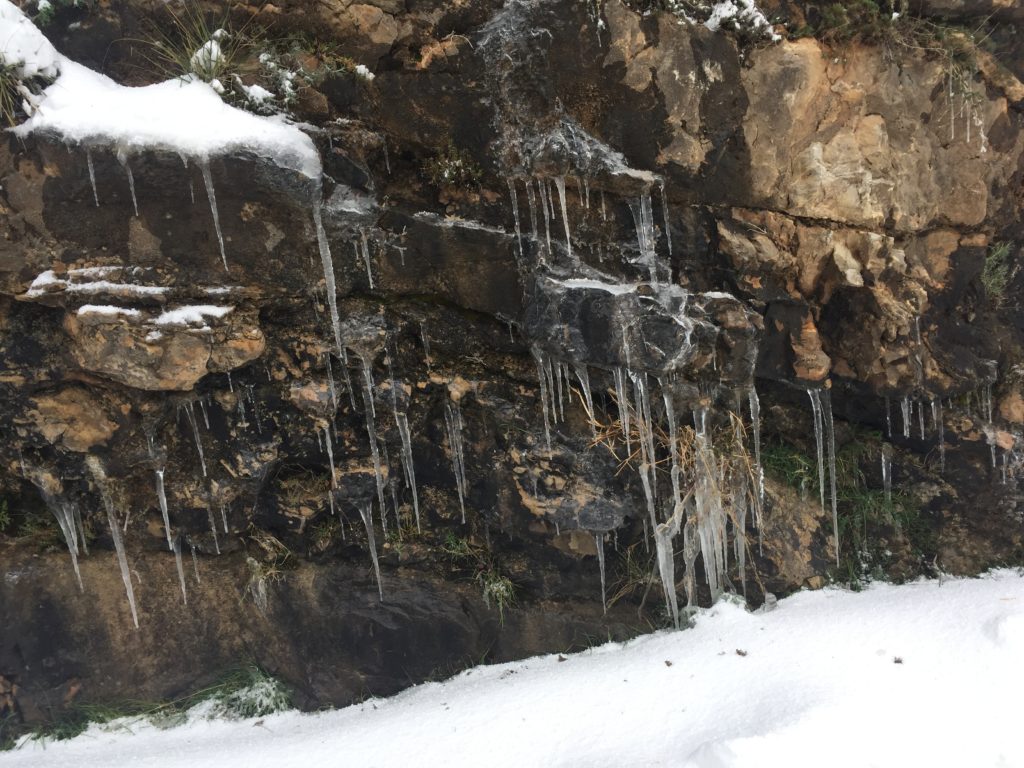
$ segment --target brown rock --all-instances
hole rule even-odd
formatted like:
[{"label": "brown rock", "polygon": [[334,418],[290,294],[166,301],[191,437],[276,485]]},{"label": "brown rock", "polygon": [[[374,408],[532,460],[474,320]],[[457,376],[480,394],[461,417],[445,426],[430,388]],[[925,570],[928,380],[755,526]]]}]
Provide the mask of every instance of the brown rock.
[{"label": "brown rock", "polygon": [[823,350],[817,328],[809,313],[804,319],[798,336],[791,336],[791,346],[795,356],[793,366],[795,375],[800,379],[807,381],[820,381],[827,377],[831,366],[831,360]]},{"label": "brown rock", "polygon": [[1000,400],[998,406],[998,412],[1001,418],[1009,422],[1016,424],[1024,424],[1024,396],[1017,390],[1013,390]]},{"label": "brown rock", "polygon": [[85,452],[97,445],[106,444],[119,427],[109,416],[102,402],[98,400],[85,388],[72,387],[57,393],[40,395],[31,399],[35,409],[27,414],[34,421],[35,427],[51,444],[59,443],[69,450],[77,452]]}]

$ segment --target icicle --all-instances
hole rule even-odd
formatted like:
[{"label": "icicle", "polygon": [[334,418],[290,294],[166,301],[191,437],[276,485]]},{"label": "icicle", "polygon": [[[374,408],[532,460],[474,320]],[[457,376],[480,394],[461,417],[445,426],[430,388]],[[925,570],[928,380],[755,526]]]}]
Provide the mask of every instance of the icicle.
[{"label": "icicle", "polygon": [[613,375],[616,391],[616,396],[622,432],[625,443],[627,457],[631,454],[630,445],[630,433],[631,431],[628,395],[626,389],[626,372],[620,367],[613,369]]},{"label": "icicle", "polygon": [[590,186],[589,177],[583,177],[584,191],[584,208],[589,211],[590,208]]},{"label": "icicle", "polygon": [[192,402],[188,401],[184,405],[185,412],[193,433],[198,455],[200,460],[203,476],[207,477],[207,469],[201,440]]},{"label": "icicle", "polygon": [[938,432],[938,443],[940,459],[940,473],[945,472],[945,467],[946,449],[944,437],[944,420],[941,399],[932,400],[932,408],[934,417],[937,424]]},{"label": "icicle", "polygon": [[86,536],[79,506],[77,503],[72,504],[72,509],[77,527],[78,533],[78,540],[84,554],[88,555],[87,537]]},{"label": "icicle", "polygon": [[360,237],[361,251],[367,274],[369,289],[374,290],[374,284],[372,270],[371,261],[366,230],[360,230]]},{"label": "icicle", "polygon": [[313,216],[316,232],[319,252],[325,280],[326,297],[332,324],[332,329],[337,353],[341,355],[344,348],[342,341],[340,321],[337,304],[337,291],[332,257],[329,244],[322,221],[322,205],[318,200],[313,209]]},{"label": "icicle", "polygon": [[108,516],[108,522],[128,600],[135,628],[139,627],[134,591],[124,545],[114,508],[113,502],[106,488],[106,475],[97,457],[93,456],[86,456],[86,463],[95,481]]},{"label": "icicle", "polygon": [[680,484],[681,474],[681,468],[679,462],[678,435],[678,426],[671,395],[668,389],[663,386],[662,390],[665,416],[669,431],[669,447],[671,462],[670,476],[672,487],[672,506],[673,512],[681,500],[681,488]]},{"label": "icicle", "polygon": [[689,516],[683,528],[683,552],[685,572],[684,577],[684,586],[687,596],[687,610],[693,610],[696,606],[696,583],[695,564],[699,549],[699,538],[696,533],[694,521]]},{"label": "icicle", "polygon": [[94,165],[91,153],[87,148],[86,153],[88,170],[91,187],[94,199],[95,206],[99,207],[98,195],[96,181]]},{"label": "icicle", "polygon": [[589,373],[586,365],[582,363],[574,363],[574,371],[580,384],[581,390],[584,400],[589,424],[591,429],[592,434],[596,439],[596,426],[594,405],[593,398],[590,386]]},{"label": "icicle", "polygon": [[194,568],[194,572],[195,578],[197,583],[201,583],[198,565],[198,560],[196,550],[194,543],[190,542],[191,554]]},{"label": "icicle", "polygon": [[760,508],[763,504],[765,496],[765,477],[761,457],[761,430],[759,398],[753,383],[748,394],[748,399],[751,416],[755,461],[755,469],[758,481],[758,496],[759,504],[756,510],[757,517],[756,524],[761,529]]},{"label": "icicle", "polygon": [[911,405],[909,397],[902,397],[901,406],[901,410],[903,421],[903,434],[904,438],[910,438],[911,410]]},{"label": "icicle", "polygon": [[215,551],[217,555],[221,555],[217,533],[216,524],[212,508],[208,506],[207,509],[210,528],[214,543]]},{"label": "icicle", "polygon": [[206,403],[206,399],[201,397],[198,400],[203,418],[205,427],[208,431],[210,429],[210,425]]},{"label": "icicle", "polygon": [[658,283],[657,260],[655,249],[652,207],[650,194],[645,191],[638,200],[630,203],[630,209],[633,216],[636,230],[640,258],[639,262],[648,269],[651,285],[656,286]]},{"label": "icicle", "polygon": [[600,533],[594,533],[596,553],[599,567],[603,613],[607,614],[606,583],[605,561],[604,542],[604,534]]},{"label": "icicle", "polygon": [[173,539],[172,550],[174,554],[176,567],[183,599],[183,603],[187,606],[187,594],[182,556],[180,540],[180,535]]},{"label": "icicle", "polygon": [[734,532],[734,550],[744,598],[747,594],[746,583],[746,529],[748,510],[748,490],[747,486],[748,478],[746,474],[736,474],[733,498]]},{"label": "icicle", "polygon": [[533,190],[533,186],[528,178],[525,180],[525,186],[527,197],[531,226],[532,237],[535,242],[539,241],[538,221],[536,207],[536,199]]},{"label": "icicle", "polygon": [[545,355],[538,347],[534,346],[531,350],[537,365],[540,393],[540,397],[542,408],[544,425],[545,443],[550,456],[551,450],[550,427],[550,420],[548,410],[548,394]]},{"label": "icicle", "polygon": [[78,529],[76,525],[75,514],[72,504],[63,502],[59,504],[44,493],[44,498],[54,514],[65,540],[80,591],[85,592],[78,561],[79,548]]},{"label": "icicle", "polygon": [[361,356],[364,383],[363,392],[364,406],[366,426],[374,469],[378,500],[382,514],[385,506],[384,500],[382,468],[375,427],[375,410],[373,400],[374,387],[371,370],[367,358]]},{"label": "icicle", "polygon": [[419,324],[421,341],[424,350],[425,360],[428,372],[430,371],[431,363],[431,356],[429,340],[424,325],[421,321]]},{"label": "icicle", "polygon": [[390,177],[392,173],[390,163],[388,147],[386,139],[383,143],[383,154],[385,162],[386,172]]},{"label": "icicle", "polygon": [[[213,220],[224,267],[227,271],[228,267],[226,257],[223,237],[220,224],[218,211],[212,177],[208,162],[205,159],[200,162],[200,166],[211,210]],[[317,209],[317,216],[320,214]]]},{"label": "icicle", "polygon": [[836,459],[833,413],[831,402],[831,390],[824,389],[824,409],[823,417],[827,439],[831,504],[834,539],[837,565],[839,565],[840,555],[840,548],[838,522],[837,496]]},{"label": "icicle", "polygon": [[158,497],[158,502],[162,517],[165,530],[165,534],[169,549],[173,549],[170,527],[168,506],[166,498],[164,480],[165,468],[155,469],[157,495]]},{"label": "icicle", "polygon": [[333,411],[336,412],[338,408],[338,401],[336,387],[333,372],[333,368],[330,354],[326,354],[325,359],[331,405]]},{"label": "icicle", "polygon": [[233,393],[234,392],[232,378],[231,373],[229,370],[226,375],[227,375],[227,381],[229,385],[229,391]]},{"label": "icicle", "polygon": [[372,518],[372,503],[365,503],[359,508],[360,516],[364,524],[367,534],[373,568],[378,586],[379,596],[380,601],[383,602],[383,588],[376,546],[374,529]]},{"label": "icicle", "polygon": [[121,160],[122,164],[125,169],[129,185],[129,188],[134,210],[134,215],[137,219],[139,215],[136,195],[134,179],[131,169],[126,160]]},{"label": "icicle", "polygon": [[445,404],[445,418],[450,448],[452,455],[453,469],[455,476],[463,525],[466,521],[464,501],[467,488],[463,447],[463,424],[459,402],[448,399]]},{"label": "icicle", "polygon": [[607,221],[606,211],[605,194],[604,189],[601,189],[600,200],[600,213],[602,221]]},{"label": "icicle", "polygon": [[554,387],[552,388],[553,404],[553,412],[557,414],[556,420],[564,422],[565,418],[564,413],[564,403],[563,384],[562,369],[559,361],[552,361],[549,357],[548,362],[548,366],[554,381]]},{"label": "icicle", "polygon": [[667,523],[655,526],[654,533],[658,568],[666,603],[666,609],[676,629],[680,629],[680,621],[675,577],[674,558],[672,539],[674,535],[678,530],[678,520],[675,520],[674,525]]},{"label": "icicle", "polygon": [[924,400],[919,400],[918,402],[919,432],[921,440],[925,440],[926,436],[925,427]]},{"label": "icicle", "polygon": [[892,439],[892,431],[891,408],[890,400],[887,395],[885,398],[886,422],[886,430],[887,438]]},{"label": "icicle", "polygon": [[221,503],[220,508],[222,518],[223,528],[223,532],[228,535],[229,532],[229,527],[227,514],[226,505],[222,504]]},{"label": "icicle", "polygon": [[662,200],[665,232],[668,255],[672,257],[672,245],[670,223],[668,201],[665,189],[664,181],[660,181],[660,188]]},{"label": "icicle", "polygon": [[514,178],[510,177],[507,180],[513,212],[515,232],[520,257],[523,255],[523,249],[520,220],[517,195]]},{"label": "icicle", "polygon": [[[640,472],[648,504],[652,525],[657,525],[655,511],[657,499],[657,488],[655,472],[655,465],[656,459],[653,435],[653,426],[646,382],[646,376],[643,372],[637,373],[630,371],[629,376],[633,383],[636,399],[636,412],[641,450],[641,459]],[[646,479],[643,475],[650,475]]]},{"label": "icicle", "polygon": [[421,531],[416,478],[412,453],[410,428],[407,415],[403,413],[398,413],[396,408],[395,418],[402,445],[401,456],[401,461],[407,485],[410,489],[412,494],[414,514],[418,533]]},{"label": "icicle", "polygon": [[333,448],[328,428],[326,426],[323,430],[324,437],[324,441],[326,444],[326,450],[328,455],[330,468],[330,486],[333,491],[337,488],[336,476],[334,460]]},{"label": "icicle", "polygon": [[570,260],[573,258],[570,229],[566,201],[565,180],[564,176],[557,176],[554,181],[557,190],[562,211],[563,224],[566,238],[567,253]]},{"label": "icicle", "polygon": [[892,501],[892,451],[891,447],[883,444],[881,454],[881,471],[886,505],[891,505]]},{"label": "icicle", "polygon": [[824,510],[825,490],[824,449],[823,424],[823,416],[819,390],[809,389],[807,391],[811,401],[817,450],[817,460],[821,508]]},{"label": "icicle", "polygon": [[537,179],[536,181],[540,198],[540,205],[544,222],[547,251],[549,258],[552,254],[552,250],[550,228],[550,220],[551,216],[549,208],[548,192],[546,185],[541,179]]}]

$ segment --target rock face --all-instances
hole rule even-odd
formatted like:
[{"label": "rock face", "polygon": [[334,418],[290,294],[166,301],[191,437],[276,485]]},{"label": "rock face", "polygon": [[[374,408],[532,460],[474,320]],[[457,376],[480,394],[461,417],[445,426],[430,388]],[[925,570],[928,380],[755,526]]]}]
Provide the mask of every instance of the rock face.
[{"label": "rock face", "polygon": [[[989,58],[951,92],[948,69],[926,53],[855,43],[836,49],[810,38],[757,42],[609,0],[596,11],[574,2],[355,4],[293,0],[237,12],[332,45],[377,74],[371,82],[335,72],[297,101],[324,162],[319,181],[245,152],[209,159],[209,186],[199,165],[156,147],[126,159],[105,145],[69,146],[43,134],[0,144],[0,527],[0,709],[29,723],[56,717],[75,702],[170,697],[207,683],[231,665],[253,660],[292,684],[307,707],[387,693],[482,659],[497,661],[631,635],[673,620],[661,586],[705,605],[724,588],[749,597],[870,576],[904,578],[1021,562],[1021,430],[1024,423],[1024,325],[1017,268],[1024,147],[1020,82]],[[138,64],[110,29],[132,30],[164,4],[141,2],[62,11],[47,34],[75,58],[124,77]],[[939,17],[1018,13],[997,3],[922,3]],[[134,628],[115,548],[122,538],[140,624]],[[827,475],[833,433],[836,483]]]}]

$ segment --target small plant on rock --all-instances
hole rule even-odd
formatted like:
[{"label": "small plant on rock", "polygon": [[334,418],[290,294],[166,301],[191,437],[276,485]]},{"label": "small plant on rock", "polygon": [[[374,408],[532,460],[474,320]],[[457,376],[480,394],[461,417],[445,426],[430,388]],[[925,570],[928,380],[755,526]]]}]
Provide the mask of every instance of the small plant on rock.
[{"label": "small plant on rock", "polygon": [[492,569],[480,572],[477,579],[481,586],[484,602],[488,607],[497,609],[499,613],[499,622],[503,624],[505,610],[513,605],[515,598],[515,586],[509,578]]},{"label": "small plant on rock", "polygon": [[1012,273],[1011,254],[1012,249],[1010,242],[1003,242],[990,247],[986,257],[980,279],[987,297],[994,307],[1000,306],[1006,297],[1006,293]]},{"label": "small plant on rock", "polygon": [[423,174],[437,187],[470,187],[479,185],[483,174],[482,170],[473,160],[467,151],[457,148],[450,139],[446,147],[442,148],[435,156],[423,164]]}]

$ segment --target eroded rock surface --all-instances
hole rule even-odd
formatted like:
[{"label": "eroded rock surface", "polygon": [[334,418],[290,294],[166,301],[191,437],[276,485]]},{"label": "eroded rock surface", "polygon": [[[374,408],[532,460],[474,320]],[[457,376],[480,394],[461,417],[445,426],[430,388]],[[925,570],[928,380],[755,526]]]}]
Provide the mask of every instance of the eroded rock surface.
[{"label": "eroded rock surface", "polygon": [[[665,534],[680,509],[674,568],[679,596],[706,605],[715,595],[694,526],[715,514],[722,585],[749,598],[873,574],[905,579],[941,570],[962,573],[1022,560],[1019,481],[1024,387],[1019,258],[1023,88],[1010,67],[986,58],[951,102],[944,61],[916,50],[895,58],[877,45],[828,46],[811,38],[756,42],[608,0],[597,15],[580,3],[345,4],[295,1],[235,11],[329,43],[376,73],[373,81],[333,73],[296,102],[322,157],[324,178],[312,179],[245,152],[208,159],[218,218],[214,221],[201,167],[157,147],[129,158],[136,200],[113,148],[66,146],[52,137],[8,138],[0,148],[0,483],[8,519],[0,525],[0,706],[32,722],[60,715],[71,680],[80,700],[169,697],[209,681],[241,659],[253,659],[296,686],[308,707],[386,693],[470,661],[508,659],[666,626],[652,522]],[[164,4],[137,2],[66,12],[47,33],[70,55],[130,80],[132,57],[111,30],[130,32]],[[841,533],[838,551],[808,391],[835,416]],[[1018,12],[1007,3],[922,3],[926,12],[957,18],[992,12],[1012,25]],[[122,530],[141,623],[133,629],[106,505]],[[81,516],[81,593],[58,525]],[[995,251],[1009,259],[1001,299],[982,279]],[[447,184],[440,162],[472,165],[472,178]],[[184,598],[170,541],[183,554]],[[379,555],[381,603],[370,548]]]}]

